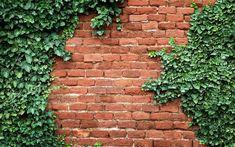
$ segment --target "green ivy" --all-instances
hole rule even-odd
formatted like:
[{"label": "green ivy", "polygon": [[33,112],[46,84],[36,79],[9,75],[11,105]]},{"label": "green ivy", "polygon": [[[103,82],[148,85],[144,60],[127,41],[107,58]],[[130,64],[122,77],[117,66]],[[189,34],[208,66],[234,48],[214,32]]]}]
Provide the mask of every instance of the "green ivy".
[{"label": "green ivy", "polygon": [[61,57],[66,61],[70,59],[70,54],[64,50],[65,42],[67,38],[72,36],[75,28],[78,22],[78,14],[98,13],[92,20],[91,26],[94,28],[97,35],[103,35],[105,27],[112,23],[113,18],[120,15],[121,9],[116,5],[123,2],[123,0],[51,0],[1,0],[0,3],[0,87],[0,146],[63,146],[63,141],[61,137],[55,135],[56,126],[54,119],[55,117],[52,111],[46,110],[48,96],[51,90],[49,87],[52,80],[50,73],[52,71],[53,57],[57,56]]},{"label": "green ivy", "polygon": [[187,115],[192,118],[192,125],[198,126],[197,136],[202,144],[206,144],[208,146],[216,146],[220,147],[225,146],[235,146],[235,20],[235,4],[233,0],[220,0],[213,6],[205,6],[201,12],[196,7],[194,13],[191,17],[191,27],[188,34],[188,44],[185,46],[176,45],[173,39],[170,39],[170,45],[173,47],[171,53],[166,53],[166,49],[159,52],[154,51],[149,53],[149,56],[153,58],[160,57],[163,65],[164,70],[159,78],[150,80],[143,85],[143,90],[147,91],[151,91],[155,93],[154,99],[155,99],[160,103],[165,103],[173,100],[177,98],[181,98],[181,106]]}]

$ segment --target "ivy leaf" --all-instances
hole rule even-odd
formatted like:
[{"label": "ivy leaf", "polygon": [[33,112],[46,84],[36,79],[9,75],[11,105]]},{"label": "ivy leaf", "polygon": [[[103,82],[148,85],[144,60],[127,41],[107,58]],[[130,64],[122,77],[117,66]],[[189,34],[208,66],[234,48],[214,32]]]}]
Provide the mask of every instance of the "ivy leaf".
[{"label": "ivy leaf", "polygon": [[23,74],[23,72],[17,72],[15,73],[17,77],[17,78],[21,78]]}]

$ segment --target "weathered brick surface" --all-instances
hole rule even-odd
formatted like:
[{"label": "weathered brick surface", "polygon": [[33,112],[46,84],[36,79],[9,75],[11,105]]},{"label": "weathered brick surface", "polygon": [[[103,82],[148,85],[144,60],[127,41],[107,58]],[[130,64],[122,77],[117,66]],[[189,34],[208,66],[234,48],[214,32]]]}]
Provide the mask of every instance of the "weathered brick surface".
[{"label": "weathered brick surface", "polygon": [[[188,126],[190,119],[185,116],[180,108],[180,101],[178,100],[162,105],[155,105],[152,99],[152,94],[141,91],[141,85],[150,77],[159,77],[161,69],[160,60],[148,58],[147,53],[152,50],[159,50],[164,47],[169,48],[168,41],[170,37],[175,37],[177,43],[182,44],[187,44],[187,31],[190,27],[189,22],[193,9],[189,7],[192,0],[128,0],[124,6],[121,18],[123,23],[123,28],[121,32],[115,30],[115,24],[108,29],[106,35],[98,38],[91,35],[92,32],[89,21],[92,16],[81,16],[82,23],[78,26],[75,32],[74,37],[68,40],[65,48],[72,53],[72,59],[66,63],[57,58],[52,75],[56,77],[53,85],[62,84],[66,86],[51,93],[49,107],[48,108],[55,111],[59,128],[56,133],[66,135],[66,142],[71,143],[75,146],[92,145],[97,142],[101,143],[105,146],[127,146],[150,147],[200,147],[192,128]],[[208,3],[214,3],[214,0],[194,0],[200,6]]]}]

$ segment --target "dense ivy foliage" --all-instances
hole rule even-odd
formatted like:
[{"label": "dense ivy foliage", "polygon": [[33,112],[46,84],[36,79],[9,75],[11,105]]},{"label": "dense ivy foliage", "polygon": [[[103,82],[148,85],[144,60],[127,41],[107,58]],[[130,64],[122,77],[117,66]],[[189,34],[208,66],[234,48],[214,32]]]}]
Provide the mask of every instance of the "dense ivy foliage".
[{"label": "dense ivy foliage", "polygon": [[124,0],[58,0],[54,1],[42,0],[29,1],[19,0],[1,0],[0,3],[0,87],[0,146],[63,146],[63,140],[54,134],[56,127],[54,120],[54,116],[52,112],[46,110],[47,104],[47,99],[50,91],[49,87],[52,80],[50,73],[52,70],[53,58],[55,55],[61,57],[65,60],[69,60],[70,57],[68,52],[64,51],[64,47],[66,39],[71,36],[78,21],[78,14],[87,14],[90,12],[99,14],[92,19],[91,24],[98,35],[102,35],[106,26],[112,24],[112,19],[120,14],[122,10],[117,7],[117,3],[120,3]]},{"label": "dense ivy foliage", "polygon": [[191,27],[188,34],[188,46],[180,46],[175,44],[173,39],[169,40],[173,50],[168,54],[165,49],[159,52],[154,51],[149,53],[149,56],[153,58],[160,57],[163,64],[164,70],[159,79],[153,79],[143,85],[143,89],[147,91],[153,91],[155,94],[154,98],[161,103],[165,103],[174,99],[179,98],[181,99],[181,105],[185,113],[192,118],[192,125],[197,125],[199,128],[197,135],[201,143],[206,144],[209,146],[235,146],[235,64],[235,4],[233,0],[218,0],[215,6],[205,6],[201,12],[196,8],[191,20]]}]

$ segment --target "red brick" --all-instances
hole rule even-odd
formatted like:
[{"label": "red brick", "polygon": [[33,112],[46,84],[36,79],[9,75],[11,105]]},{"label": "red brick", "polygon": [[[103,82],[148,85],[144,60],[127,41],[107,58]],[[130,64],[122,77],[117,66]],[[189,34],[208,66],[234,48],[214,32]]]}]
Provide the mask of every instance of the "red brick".
[{"label": "red brick", "polygon": [[144,38],[138,40],[138,42],[139,45],[155,45],[156,44],[156,40],[153,38],[145,38],[143,39]]},{"label": "red brick", "polygon": [[106,61],[119,61],[120,59],[120,55],[116,54],[107,54],[103,55],[103,60]]},{"label": "red brick", "polygon": [[175,23],[173,22],[161,22],[158,24],[158,28],[161,30],[174,29],[175,27]]},{"label": "red brick", "polygon": [[73,130],[72,133],[75,137],[82,138],[88,137],[90,133],[89,131],[81,130]]},{"label": "red brick", "polygon": [[71,60],[76,62],[80,62],[84,61],[84,56],[80,54],[74,53],[73,55],[72,53],[72,57]]},{"label": "red brick", "polygon": [[98,124],[97,121],[91,120],[83,120],[82,119],[80,128],[97,128]]},{"label": "red brick", "polygon": [[156,128],[157,129],[161,129],[159,130],[164,129],[173,129],[173,122],[171,121],[157,121],[155,122]]},{"label": "red brick", "polygon": [[113,114],[112,113],[108,113],[104,112],[106,113],[99,113],[95,114],[94,118],[95,116],[95,119],[108,120],[112,120],[113,118]]},{"label": "red brick", "polygon": [[147,19],[147,15],[145,14],[143,15],[131,15],[129,16],[129,20],[135,22],[142,21],[146,21]]},{"label": "red brick", "polygon": [[73,104],[69,105],[69,109],[72,110],[86,110],[87,106],[88,105],[84,104],[78,103],[80,104]]},{"label": "red brick", "polygon": [[117,139],[113,141],[112,144],[114,146],[132,146],[133,142],[133,140],[131,139]]},{"label": "red brick", "polygon": [[190,140],[177,140],[174,142],[174,146],[188,147],[192,147],[193,145],[192,141]]},{"label": "red brick", "polygon": [[58,103],[52,103],[51,105],[51,109],[54,110],[68,110],[68,106],[69,105],[65,104],[60,103],[62,104]]},{"label": "red brick", "polygon": [[108,38],[104,38],[103,40],[102,38],[102,44],[107,45],[118,45],[119,43],[119,39]]},{"label": "red brick", "polygon": [[171,147],[175,144],[173,142],[175,141],[171,140],[154,140],[154,146],[159,147]]},{"label": "red brick", "polygon": [[76,128],[80,127],[80,121],[79,120],[73,121],[75,120],[65,120],[67,121],[62,121],[61,124],[63,128]]},{"label": "red brick", "polygon": [[82,86],[91,86],[95,85],[95,81],[91,79],[81,79],[77,80],[77,85]]},{"label": "red brick", "polygon": [[[138,38],[142,37],[143,38],[147,38],[147,37],[152,35],[152,31],[147,31],[149,32],[145,31],[144,32],[142,31],[131,31],[133,32],[128,32],[128,33],[127,37],[130,38]],[[134,46],[133,44],[132,46]]]},{"label": "red brick", "polygon": [[138,60],[139,56],[140,55],[134,54],[124,54],[122,55],[121,56],[121,60],[126,61],[134,61]]},{"label": "red brick", "polygon": [[61,79],[60,78],[60,83],[65,85],[68,86],[76,86],[77,84],[77,80],[65,78]]},{"label": "red brick", "polygon": [[190,24],[187,22],[177,22],[176,24],[176,28],[180,29],[187,30],[190,28]]},{"label": "red brick", "polygon": [[82,39],[80,38],[72,37],[74,38],[70,38],[66,41],[66,45],[71,45],[69,46],[73,45],[74,46],[83,44],[82,43]]},{"label": "red brick", "polygon": [[213,5],[216,1],[217,0],[203,0],[203,5]]},{"label": "red brick", "polygon": [[188,129],[189,127],[188,122],[182,122],[178,121],[180,122],[177,121],[175,122],[174,123],[174,128],[177,129]]},{"label": "red brick", "polygon": [[104,105],[102,104],[88,104],[87,109],[89,111],[103,111],[104,109]]},{"label": "red brick", "polygon": [[113,81],[111,80],[99,79],[95,81],[95,85],[98,86],[112,86],[113,85]]},{"label": "red brick", "polygon": [[184,36],[184,31],[182,30],[166,30],[166,36],[169,37],[184,37],[185,35]]},{"label": "red brick", "polygon": [[191,18],[190,16],[185,16],[184,18],[185,22],[189,22]]},{"label": "red brick", "polygon": [[179,14],[167,14],[166,20],[172,22],[183,22],[184,18],[183,15]]},{"label": "red brick", "polygon": [[157,6],[166,5],[167,4],[167,0],[150,0],[150,5]]},{"label": "red brick", "polygon": [[120,113],[115,113],[114,115],[115,119],[124,120],[131,120],[132,118],[131,113],[129,112],[121,112],[123,113],[118,112]]},{"label": "red brick", "polygon": [[155,130],[149,130],[147,131],[146,132],[146,138],[164,138],[164,134],[163,131]]},{"label": "red brick", "polygon": [[148,5],[149,1],[147,0],[128,0],[128,5],[131,6],[144,6]]},{"label": "red brick", "polygon": [[144,120],[149,119],[150,115],[149,113],[141,112],[133,112],[132,115],[133,119],[138,120]]},{"label": "red brick", "polygon": [[[169,38],[157,38],[157,44],[160,45],[168,45],[169,43]],[[155,73],[156,75],[156,70]]]},{"label": "red brick", "polygon": [[110,111],[124,111],[125,109],[124,105],[122,104],[108,104],[110,105],[106,105],[105,110]]},{"label": "red brick", "polygon": [[106,69],[110,69],[112,67],[112,63],[110,62],[101,62],[97,64],[97,69],[103,69],[101,70]]},{"label": "red brick", "polygon": [[[128,87],[130,88],[125,88],[124,92],[125,90],[125,94],[130,95],[140,95],[145,94],[141,89],[140,87]],[[137,103],[149,102],[149,99],[148,98],[140,99],[137,97],[132,99],[134,100],[133,101]]]},{"label": "red brick", "polygon": [[142,131],[128,131],[127,134],[128,134],[128,138],[144,138],[145,136],[145,131],[141,130]]},{"label": "red brick", "polygon": [[177,14],[184,14],[189,15],[193,13],[194,12],[194,8],[177,8]]},{"label": "red brick", "polygon": [[[151,78],[149,77],[154,78],[155,78],[159,77],[160,73],[160,70],[156,71],[158,70],[150,71],[152,70],[148,70],[146,71],[141,71],[140,74],[141,74],[140,77],[145,78]],[[168,42],[168,40],[166,37],[166,41],[163,37],[162,39],[159,39],[158,42],[159,45],[163,45],[163,43]]]},{"label": "red brick", "polygon": [[99,54],[85,54],[84,57],[84,62],[99,62],[103,60],[102,56]]},{"label": "red brick", "polygon": [[[112,68],[114,69],[129,69],[130,67],[130,62],[120,61],[122,62],[113,62]],[[120,70],[118,71],[121,72]]]},{"label": "red brick", "polygon": [[103,77],[103,75],[104,75],[102,70],[86,70],[86,77]]},{"label": "red brick", "polygon": [[142,111],[149,112],[158,112],[159,110],[159,106],[153,105],[148,105],[144,104],[143,106],[142,104]]},{"label": "red brick", "polygon": [[89,146],[87,145],[92,146],[96,143],[96,139],[92,139],[82,138],[76,141],[71,141],[73,142],[77,142],[79,145],[84,146]]},{"label": "red brick", "polygon": [[84,120],[92,120],[93,118],[93,114],[89,113],[76,113],[75,118],[74,116],[75,119]]},{"label": "red brick", "polygon": [[[136,8],[134,7],[124,7],[123,9],[123,13],[126,14],[134,14],[136,12]],[[134,1],[136,0],[132,0]]]},{"label": "red brick", "polygon": [[[139,62],[133,62],[135,63],[131,63],[130,68],[133,69],[146,69],[147,67],[147,63]],[[146,81],[146,80],[145,79],[145,81]]]},{"label": "red brick", "polygon": [[122,71],[118,70],[108,70],[104,72],[104,76],[106,77],[110,77],[114,78],[117,77],[115,78],[120,77],[122,76]]},{"label": "red brick", "polygon": [[171,119],[172,115],[171,113],[165,113],[161,112],[163,113],[152,113],[150,116],[151,119],[156,120],[167,120]]},{"label": "red brick", "polygon": [[132,78],[136,78],[140,76],[140,72],[139,71],[129,70],[128,71],[124,71],[122,75],[124,76],[122,77]]},{"label": "red brick", "polygon": [[142,24],[140,23],[126,23],[128,24],[124,24],[124,29],[136,31],[137,30],[142,30]]},{"label": "red brick", "polygon": [[72,112],[56,112],[56,116],[60,119],[73,119],[75,117],[76,113]]},{"label": "red brick", "polygon": [[186,38],[175,38],[176,45],[177,44],[183,44],[184,45],[188,43],[188,39]]},{"label": "red brick", "polygon": [[114,98],[111,96],[100,96],[100,102],[109,103],[113,103],[114,102]]},{"label": "red brick", "polygon": [[160,111],[163,112],[179,112],[179,102],[180,101],[176,100],[175,101],[161,105],[160,107]]},{"label": "red brick", "polygon": [[154,14],[150,14],[149,16],[148,14],[148,20],[152,21],[156,21],[160,22],[165,21],[165,15]]},{"label": "red brick", "polygon": [[132,81],[127,79],[119,79],[121,80],[117,80],[113,81],[113,85],[116,86],[123,87],[127,87],[132,85]]},{"label": "red brick", "polygon": [[[142,107],[141,108],[141,104],[125,104],[125,110],[128,111],[141,111]],[[132,103],[132,100],[131,101]]]},{"label": "red brick", "polygon": [[90,137],[103,138],[107,138],[109,135],[110,134],[106,131],[91,131],[90,136]]},{"label": "red brick", "polygon": [[171,131],[164,131],[164,134],[165,138],[170,139],[181,139],[182,137],[182,133],[181,132]]},{"label": "red brick", "polygon": [[153,14],[157,13],[157,8],[155,7],[139,7],[135,10],[137,11],[133,14]]},{"label": "red brick", "polygon": [[134,121],[119,121],[118,123],[118,127],[121,128],[136,128],[136,122]]},{"label": "red brick", "polygon": [[[152,98],[150,96],[135,96],[133,97],[133,103],[148,103],[151,102],[151,100]],[[139,90],[142,90],[138,87],[137,89],[135,89],[136,91],[139,92],[137,91],[139,89]],[[134,88],[133,88],[134,89]],[[145,94],[146,95],[146,94]]]},{"label": "red brick", "polygon": [[83,44],[86,45],[101,45],[101,40],[93,38],[84,38],[83,40]]},{"label": "red brick", "polygon": [[158,27],[158,23],[154,21],[146,23],[145,22],[142,26],[142,29],[144,30],[153,31],[151,30],[155,31],[156,31],[156,30]]},{"label": "red brick", "polygon": [[91,37],[91,35],[90,31],[84,30],[75,30],[74,35],[76,37],[80,37],[84,38],[87,37]]},{"label": "red brick", "polygon": [[52,76],[61,77],[65,77],[67,75],[66,71],[60,70],[54,70],[51,74]]},{"label": "red brick", "polygon": [[132,81],[133,85],[134,86],[138,86],[140,87],[147,81],[143,79],[142,80],[140,79],[136,79],[138,80],[134,80]]},{"label": "red brick", "polygon": [[129,46],[136,46],[137,44],[137,40],[135,39],[131,39],[127,38],[123,39],[125,38],[122,39],[121,37],[120,41],[120,45]]},{"label": "red brick", "polygon": [[172,6],[183,7],[185,3],[183,0],[170,0],[169,5]]},{"label": "red brick", "polygon": [[78,70],[80,69],[76,70],[71,70],[67,71],[69,77],[84,77],[85,75],[85,71],[83,70]]},{"label": "red brick", "polygon": [[158,12],[160,14],[175,14],[176,12],[176,7],[173,6],[169,7],[164,6],[160,6]]},{"label": "red brick", "polygon": [[175,120],[179,120],[183,121],[188,120],[187,116],[183,113],[175,113],[177,114],[173,114],[170,119]]},{"label": "red brick", "polygon": [[101,94],[105,94],[106,92],[106,88],[102,87],[95,87],[88,89],[88,93]]},{"label": "red brick", "polygon": [[137,122],[137,129],[142,130],[146,130],[155,129],[155,125],[153,121],[140,121],[142,122]]},{"label": "red brick", "polygon": [[115,131],[110,131],[109,134],[110,137],[113,138],[118,138],[125,137],[127,133],[125,132],[127,131],[122,131],[116,130],[118,131],[113,130]]},{"label": "red brick", "polygon": [[108,120],[100,121],[99,119],[98,126],[100,128],[112,128],[117,125],[117,122],[115,121],[106,121]]},{"label": "red brick", "polygon": [[77,101],[84,103],[92,103],[96,101],[96,97],[95,96],[81,95],[83,96],[79,96]]},{"label": "red brick", "polygon": [[183,138],[188,139],[194,139],[196,137],[194,132],[190,131],[184,131],[182,132]]},{"label": "red brick", "polygon": [[141,140],[143,139],[139,140],[141,139],[137,140],[134,140],[134,146],[137,147],[153,147],[153,141],[151,140],[147,140],[145,139]]}]

